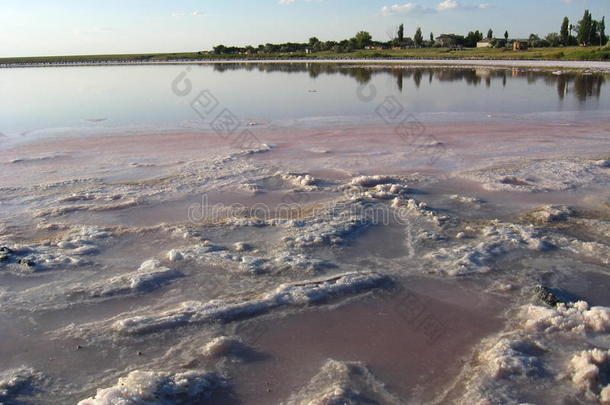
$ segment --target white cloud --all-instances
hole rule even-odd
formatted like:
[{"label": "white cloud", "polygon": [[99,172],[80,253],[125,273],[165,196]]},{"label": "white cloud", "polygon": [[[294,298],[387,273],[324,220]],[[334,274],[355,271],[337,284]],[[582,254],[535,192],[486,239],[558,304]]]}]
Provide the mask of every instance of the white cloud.
[{"label": "white cloud", "polygon": [[445,0],[436,6],[437,11],[458,10],[470,10],[483,9],[488,8],[489,4],[469,5],[463,5],[456,0]]},{"label": "white cloud", "polygon": [[[389,16],[401,14],[419,14],[441,12],[455,10],[471,10],[484,9],[489,7],[488,4],[470,5],[462,5],[458,0],[444,0],[435,7],[434,8],[426,7],[411,2],[401,5],[384,6],[381,11],[383,16]],[[280,0],[283,1],[297,1],[295,0]]]},{"label": "white cloud", "polygon": [[434,12],[434,9],[424,7],[420,5],[413,3],[407,3],[402,5],[398,5],[384,6],[382,9],[382,15],[386,16],[390,16],[394,15],[411,13],[412,14],[420,14]]},{"label": "white cloud", "polygon": [[299,1],[310,2],[314,2],[314,1],[318,2],[323,0],[279,0],[277,4],[286,5],[295,3]]},{"label": "white cloud", "polygon": [[439,11],[443,11],[457,8],[459,7],[459,3],[455,0],[445,0],[437,5],[436,9]]},{"label": "white cloud", "polygon": [[197,11],[187,12],[175,12],[171,14],[172,17],[176,17],[195,16],[206,16],[208,15],[200,11],[196,10]]}]

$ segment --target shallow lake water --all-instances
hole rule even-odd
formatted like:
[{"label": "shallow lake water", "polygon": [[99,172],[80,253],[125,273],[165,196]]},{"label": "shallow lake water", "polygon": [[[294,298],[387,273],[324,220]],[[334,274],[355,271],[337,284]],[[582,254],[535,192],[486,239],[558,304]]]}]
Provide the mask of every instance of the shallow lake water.
[{"label": "shallow lake water", "polygon": [[[207,129],[217,113],[226,108],[245,124],[322,126],[334,123],[340,125],[381,120],[375,111],[389,96],[389,104],[379,110],[388,119],[399,118],[400,108],[414,115],[421,121],[458,121],[484,119],[490,114],[511,120],[535,119],[546,116],[577,121],[585,112],[602,114],[610,109],[610,98],[607,93],[607,75],[525,70],[521,69],[457,68],[414,68],[309,64],[225,64],[181,66],[125,66],[0,69],[0,131],[6,136],[32,138],[46,134],[72,132],[81,135],[85,133],[173,130],[177,131]],[[217,105],[214,116],[199,117],[188,105],[205,91],[202,101],[206,111]]]}]

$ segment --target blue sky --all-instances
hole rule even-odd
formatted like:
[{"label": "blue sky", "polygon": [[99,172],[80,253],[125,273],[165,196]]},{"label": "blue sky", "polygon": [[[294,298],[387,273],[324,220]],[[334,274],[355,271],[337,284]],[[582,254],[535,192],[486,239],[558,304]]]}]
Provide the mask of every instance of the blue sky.
[{"label": "blue sky", "polygon": [[388,32],[402,22],[406,27],[406,35],[412,36],[417,26],[421,26],[426,38],[431,33],[463,33],[477,29],[486,32],[490,27],[499,35],[507,29],[513,37],[524,37],[533,32],[543,34],[559,30],[562,18],[566,15],[575,21],[581,17],[585,8],[589,8],[595,18],[610,17],[610,0],[334,0],[104,0],[0,0],[0,56],[56,55],[64,54],[158,52],[205,50],[219,43],[241,45],[271,42],[306,42],[312,35],[324,40],[348,38],[360,30],[370,31],[375,39],[388,40]]}]

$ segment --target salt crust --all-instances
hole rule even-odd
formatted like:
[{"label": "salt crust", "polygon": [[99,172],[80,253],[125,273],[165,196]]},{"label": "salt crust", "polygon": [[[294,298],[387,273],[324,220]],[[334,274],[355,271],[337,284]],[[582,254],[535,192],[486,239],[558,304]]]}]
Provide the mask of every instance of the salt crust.
[{"label": "salt crust", "polygon": [[191,404],[195,401],[210,397],[225,384],[222,378],[217,373],[202,371],[189,371],[175,373],[137,370],[130,372],[127,376],[119,378],[116,385],[103,389],[98,389],[95,396],[78,402],[78,405],[170,405]]}]

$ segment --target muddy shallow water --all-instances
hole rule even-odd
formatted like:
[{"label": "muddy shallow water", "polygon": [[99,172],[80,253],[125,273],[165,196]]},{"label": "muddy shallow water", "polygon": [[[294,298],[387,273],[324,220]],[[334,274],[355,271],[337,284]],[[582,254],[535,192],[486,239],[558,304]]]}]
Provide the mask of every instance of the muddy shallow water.
[{"label": "muddy shallow water", "polygon": [[[18,107],[3,109],[0,166],[0,402],[11,404],[108,404],[127,403],[184,404],[503,404],[610,403],[608,351],[610,347],[610,137],[606,75],[498,69],[373,68],[315,65],[238,66],[229,64],[191,69],[193,86],[205,88],[241,119],[234,133],[248,131],[250,143],[236,143],[234,134],[197,116],[187,101],[172,92],[171,82],[184,66],[5,70],[0,77],[45,79],[50,90],[65,86],[55,110],[41,103],[35,87],[14,96]],[[376,103],[355,94],[375,88]],[[408,124],[395,118],[405,111],[413,115]],[[45,112],[33,126],[32,109]],[[79,84],[103,89],[85,94]],[[266,89],[273,85],[283,90],[270,94]]]}]

